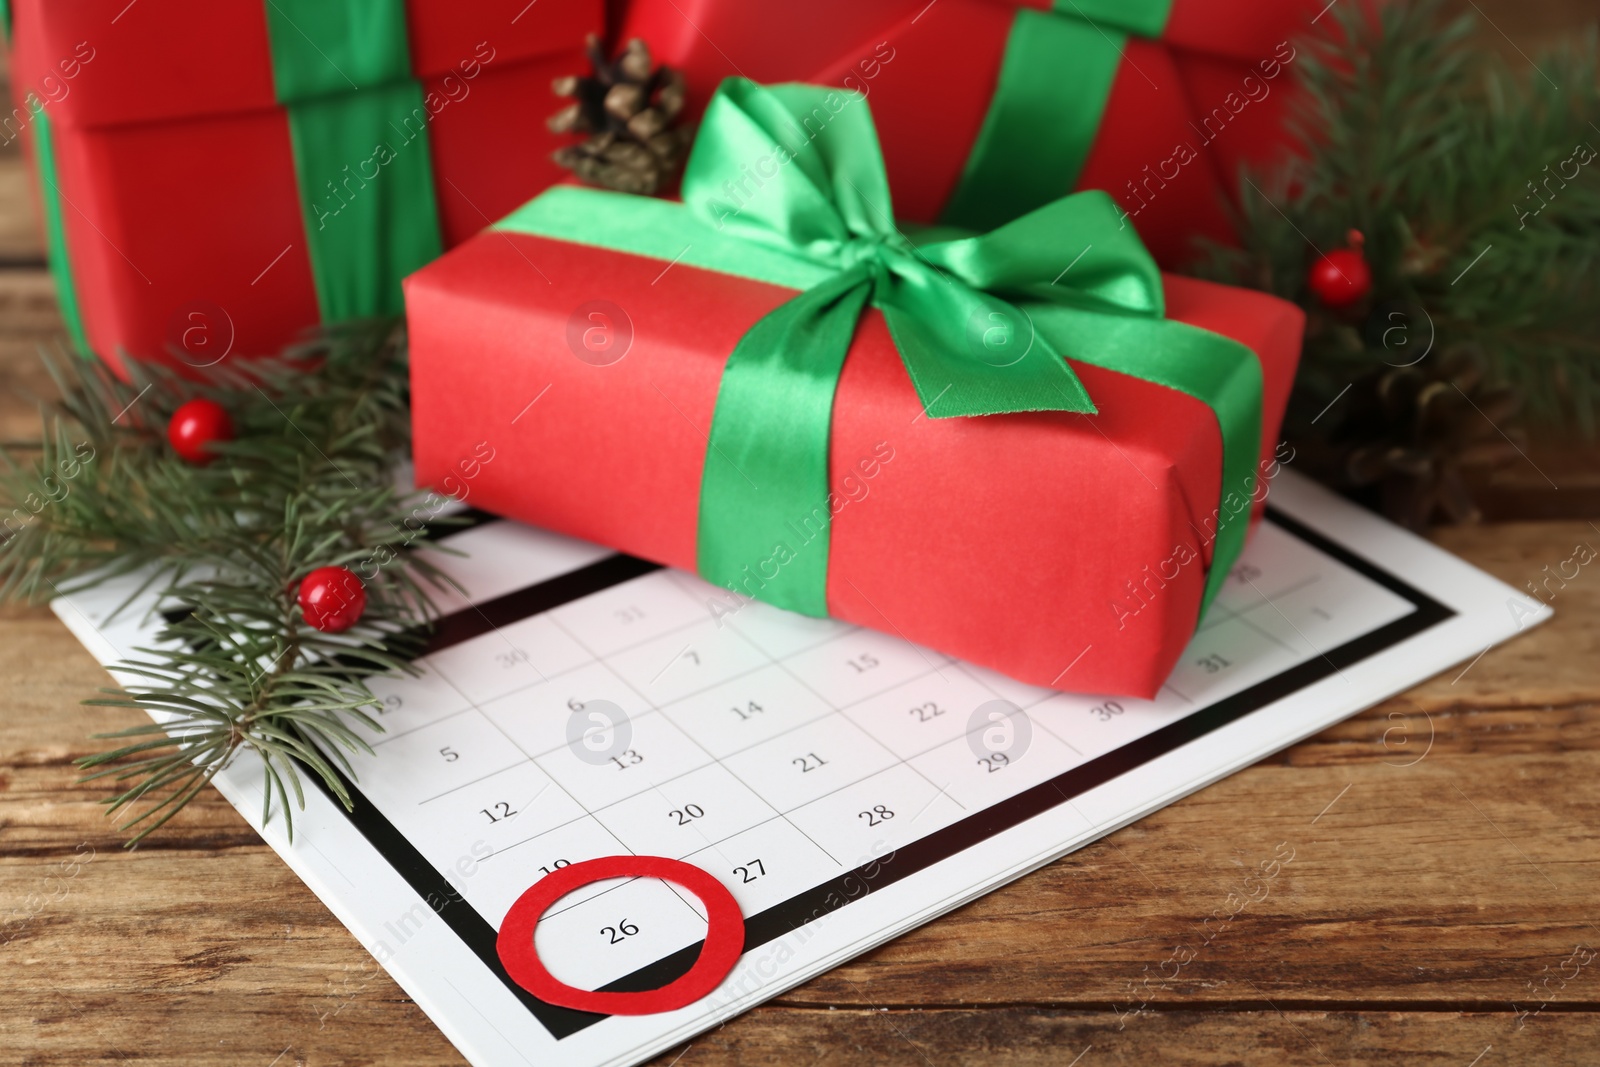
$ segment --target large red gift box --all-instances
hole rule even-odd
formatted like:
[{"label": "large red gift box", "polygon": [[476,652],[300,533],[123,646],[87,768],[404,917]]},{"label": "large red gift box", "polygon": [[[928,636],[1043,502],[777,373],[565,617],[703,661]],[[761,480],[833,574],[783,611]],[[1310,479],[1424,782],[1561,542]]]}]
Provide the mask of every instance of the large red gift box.
[{"label": "large red gift box", "polygon": [[[1294,69],[1304,42],[1333,32],[1332,5],[1325,0],[1153,0],[1084,3],[1080,0],[1000,0],[1016,7],[1032,7],[1092,20],[1113,35],[1120,30],[1138,35],[1142,30],[1140,8],[1166,8],[1166,18],[1157,37],[1169,50],[1192,114],[1193,147],[1215,157],[1225,193],[1238,194],[1237,176],[1243,163],[1263,172],[1281,163],[1296,146],[1287,128],[1291,100],[1296,96]],[[1134,72],[1119,70],[1113,93],[1129,92],[1119,83]],[[1121,190],[1100,185],[1117,196],[1126,188],[1126,177]],[[1125,210],[1134,210],[1134,201],[1124,201]],[[1370,11],[1373,0],[1363,0]]]},{"label": "large red gift box", "polygon": [[881,34],[927,5],[928,0],[823,0],[805,3],[785,0],[757,3],[744,0],[628,0],[617,37],[620,43],[637,37],[648,44],[654,58],[684,73],[687,89],[687,113],[698,116],[723,78],[738,76],[765,83],[807,79],[833,64],[846,50]]},{"label": "large red gift box", "polygon": [[[991,0],[943,0],[886,32],[895,60],[880,65],[869,87],[892,185],[905,217],[982,227],[996,225],[1075,189],[1101,189],[1114,196],[1160,263],[1177,266],[1195,259],[1202,239],[1229,243],[1235,233],[1228,206],[1240,162],[1268,163],[1280,157],[1288,143],[1283,106],[1290,97],[1296,36],[1316,13],[1308,0],[1175,0],[1161,36],[1144,36],[1101,15],[1086,20],[1065,2],[1054,11]],[[858,70],[881,45],[865,41],[819,73],[816,80],[834,83]],[[1011,194],[1004,204],[988,194],[997,188]]]},{"label": "large red gift box", "polygon": [[[764,90],[736,78],[723,86],[708,115],[685,174],[685,204],[558,186],[406,280],[413,399],[413,449],[418,483],[460,493],[464,471],[475,506],[710,576],[740,596],[717,590],[720,611],[738,610],[744,596],[770,599],[816,536],[825,538],[816,601],[799,601],[823,614],[884,630],[1042,686],[1149,697],[1163,683],[1194,628],[1227,523],[1235,539],[1275,470],[1275,439],[1297,361],[1303,318],[1298,308],[1265,294],[1159,273],[1131,233],[1118,231],[1116,209],[1097,192],[1058,202],[992,235],[931,232],[913,254],[891,219],[880,163],[864,105],[845,106],[808,139],[792,117],[811,118],[828,91],[793,85]],[[1037,329],[992,367],[1071,368],[1096,407],[1060,409],[1051,399],[1033,406],[939,406],[971,370],[927,359],[927,344],[949,344],[956,361],[989,361],[974,343],[994,314],[968,316],[964,285],[1025,294],[1020,306]],[[1227,396],[1245,398],[1250,415],[1242,423],[1223,416],[1224,397],[1202,400],[1191,384],[1157,385],[1149,350],[1133,351],[1154,336],[1208,361]],[[793,375],[810,377],[829,351],[838,352],[818,438],[808,437],[811,396]],[[819,442],[816,488],[792,493],[785,441]],[[1129,284],[1165,303],[1154,319],[1099,308],[1120,306]],[[850,330],[824,325],[866,285],[877,296]],[[725,175],[757,174],[761,186],[732,209]],[[1075,253],[1057,243],[1085,240],[1104,247],[1069,270],[1056,267]],[[1021,371],[977,369],[980,389],[1001,388]],[[954,305],[969,330],[964,348],[939,309]],[[731,555],[706,546],[745,538]]]},{"label": "large red gift box", "polygon": [[1229,243],[1235,232],[1229,209],[1241,163],[1269,169],[1292,150],[1286,124],[1298,39],[1326,8],[1321,0],[1059,0],[987,0],[893,0],[885,3],[821,2],[769,8],[728,0],[634,0],[622,27],[625,36],[643,36],[662,59],[684,70],[692,102],[706,100],[721,78],[739,73],[759,80],[800,79],[847,88],[871,99],[901,217],[985,229],[1076,189],[1102,189],[1114,195],[1159,262],[1176,267],[1194,259],[1203,239]]},{"label": "large red gift box", "polygon": [[602,0],[473,0],[145,0],[13,0],[13,81],[17,104],[5,133],[27,135],[37,167],[47,236],[65,317],[79,347],[114,360],[121,351],[203,367],[230,352],[270,353],[318,321],[401,311],[400,279],[562,177],[549,155],[561,142],[544,128],[544,117],[560,104],[549,91],[552,77],[582,71],[584,35],[602,30]]}]

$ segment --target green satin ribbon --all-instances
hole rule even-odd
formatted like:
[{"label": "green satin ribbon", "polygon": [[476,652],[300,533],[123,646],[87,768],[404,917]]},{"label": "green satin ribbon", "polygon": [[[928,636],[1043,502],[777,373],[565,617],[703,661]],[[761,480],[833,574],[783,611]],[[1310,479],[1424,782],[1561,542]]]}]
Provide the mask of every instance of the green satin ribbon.
[{"label": "green satin ribbon", "polygon": [[[321,319],[328,320],[403,313],[402,279],[442,254],[423,89],[411,75],[404,0],[263,0],[271,48],[275,95],[287,111],[299,194]],[[81,354],[90,354],[65,234],[52,125],[42,106],[30,100],[50,265],[67,329]],[[9,4],[0,0],[0,20],[10,33]]]},{"label": "green satin ribbon", "polygon": [[412,77],[404,0],[263,0],[271,45],[275,96],[287,111],[308,246],[321,317],[326,321],[403,312],[401,280],[443,252],[422,88]]},{"label": "green satin ribbon", "polygon": [[271,44],[275,97],[285,104],[368,89],[411,78],[411,70],[404,0],[263,0]]},{"label": "green satin ribbon", "polygon": [[[73,344],[80,355],[90,356],[89,348],[67,242],[63,212],[64,199],[61,194],[54,131],[43,101],[29,90],[22,105],[28,111],[33,131],[32,153],[38,177],[48,265],[56,287],[58,308]],[[0,29],[8,46],[13,39],[12,10],[8,0],[0,0]]]},{"label": "green satin ribbon", "polygon": [[1053,10],[1060,14],[1074,17],[1095,26],[1108,25],[1138,36],[1158,38],[1163,34],[1170,18],[1173,0],[1053,0]]},{"label": "green satin ribbon", "polygon": [[[749,328],[728,358],[721,381],[703,469],[696,568],[709,580],[808,615],[826,615],[828,462],[833,392],[858,319],[867,303],[880,308],[925,411],[935,419],[1027,411],[1095,412],[1094,406],[1062,355],[1163,384],[1198,397],[1216,411],[1223,439],[1222,492],[1250,493],[1260,440],[1262,379],[1258,359],[1245,345],[1165,318],[1161,275],[1106,194],[1094,192],[1064,198],[990,233],[978,235],[938,228],[907,235],[894,223],[878,142],[865,99],[810,85],[761,87],[735,77],[723,82],[707,111],[686,171],[682,204],[576,187],[554,187],[495,225],[497,229],[565,240],[746,277],[802,291]],[[1243,544],[1247,514],[1231,517],[1223,507],[1204,601],[1208,605]]]},{"label": "green satin ribbon", "polygon": [[1074,189],[1093,145],[1124,53],[1128,34],[1159,37],[1167,25],[1172,0],[1055,0],[1053,13],[1023,8],[1014,18],[993,95],[961,177],[940,218],[949,224],[985,231],[1046,204]]},{"label": "green satin ribbon", "polygon": [[71,339],[80,355],[89,355],[90,351],[65,232],[53,127],[42,101],[30,93],[26,102],[33,115],[33,148],[40,181],[40,198],[44,220],[48,264],[56,287],[58,307]]}]

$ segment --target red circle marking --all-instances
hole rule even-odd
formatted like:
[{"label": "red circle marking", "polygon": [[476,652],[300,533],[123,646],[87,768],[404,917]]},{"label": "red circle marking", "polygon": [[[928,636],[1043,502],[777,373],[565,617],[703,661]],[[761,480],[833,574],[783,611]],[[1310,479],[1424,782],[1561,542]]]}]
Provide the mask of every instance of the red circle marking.
[{"label": "red circle marking", "polygon": [[[518,898],[504,919],[497,940],[497,952],[510,977],[531,994],[548,1003],[573,1009],[612,1015],[644,1015],[674,1010],[692,1004],[712,992],[732,969],[742,953],[745,936],[744,919],[735,898],[721,882],[702,869],[685,862],[662,857],[629,855],[591,859],[560,868],[538,881]],[[534,943],[534,930],[542,915],[563,896],[593,882],[619,877],[648,877],[673,882],[693,892],[705,904],[709,928],[699,956],[689,972],[660,989],[637,992],[586,991],[560,982],[543,966]]]}]

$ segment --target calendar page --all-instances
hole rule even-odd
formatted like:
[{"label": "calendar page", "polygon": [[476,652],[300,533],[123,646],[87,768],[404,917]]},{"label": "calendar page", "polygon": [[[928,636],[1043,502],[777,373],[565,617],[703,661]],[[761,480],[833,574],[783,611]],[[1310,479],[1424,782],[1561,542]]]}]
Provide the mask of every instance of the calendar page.
[{"label": "calendar page", "polygon": [[[517,524],[486,518],[446,539],[465,556],[437,556],[471,595],[451,599],[413,678],[375,678],[383,730],[353,762],[353,812],[313,792],[289,842],[281,819],[260,827],[261,767],[241,760],[217,784],[474,1064],[632,1064],[1482,650],[1545,617],[1548,609],[1437,549],[1287,473],[1274,485],[1268,514],[1159,696],[1149,701],[1042,690],[877,631],[794,615],[754,602],[731,608],[726,594],[692,576]],[[622,854],[665,856],[701,867],[731,891],[746,919],[745,953],[719,989],[693,1006],[651,1016],[607,1017],[543,1004],[510,980],[495,951],[496,930],[517,898],[549,873],[583,860]],[[687,972],[707,935],[707,914],[699,898],[664,880],[615,878],[566,895],[538,921],[533,943],[555,977],[578,988],[629,991],[656,988]],[[55,602],[57,613],[108,666],[149,642],[152,604],[111,613],[128,589],[108,587]]]}]

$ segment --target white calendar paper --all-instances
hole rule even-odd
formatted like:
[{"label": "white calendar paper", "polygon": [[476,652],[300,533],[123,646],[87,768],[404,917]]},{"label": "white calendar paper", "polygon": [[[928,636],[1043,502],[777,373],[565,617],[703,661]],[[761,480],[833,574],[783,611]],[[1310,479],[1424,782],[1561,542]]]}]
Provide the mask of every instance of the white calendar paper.
[{"label": "white calendar paper", "polygon": [[[1267,517],[1161,693],[1153,702],[1058,693],[1022,684],[882,633],[751,604],[727,615],[726,597],[694,577],[510,522],[488,520],[447,539],[467,556],[439,558],[472,594],[452,602],[416,679],[377,679],[385,730],[355,762],[354,813],[312,790],[291,845],[280,820],[260,826],[261,767],[240,760],[216,784],[475,1065],[633,1064],[1514,635],[1549,610],[1464,563],[1286,472],[1274,485]],[[649,1017],[599,1017],[540,1004],[507,979],[495,953],[495,931],[515,899],[550,870],[586,859],[628,853],[662,855],[696,864],[728,886],[746,916],[746,952],[720,989],[692,1007]],[[707,927],[698,899],[661,881],[637,879],[594,884],[565,898],[539,922],[534,944],[556,978],[584,988],[647,989],[667,983],[691,965]],[[58,615],[104,664],[131,658],[153,629],[149,604],[110,615],[127,590],[108,587],[54,602]]]}]

